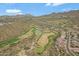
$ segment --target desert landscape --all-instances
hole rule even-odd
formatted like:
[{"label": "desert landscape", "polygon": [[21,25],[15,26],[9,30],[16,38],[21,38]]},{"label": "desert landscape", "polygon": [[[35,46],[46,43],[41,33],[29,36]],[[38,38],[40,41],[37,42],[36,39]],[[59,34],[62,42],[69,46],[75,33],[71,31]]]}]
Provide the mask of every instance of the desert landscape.
[{"label": "desert landscape", "polygon": [[64,12],[52,13],[40,16],[34,16],[30,14],[23,15],[9,16],[3,15],[5,16],[0,16],[0,56],[79,56],[79,10],[70,10],[72,11]]}]

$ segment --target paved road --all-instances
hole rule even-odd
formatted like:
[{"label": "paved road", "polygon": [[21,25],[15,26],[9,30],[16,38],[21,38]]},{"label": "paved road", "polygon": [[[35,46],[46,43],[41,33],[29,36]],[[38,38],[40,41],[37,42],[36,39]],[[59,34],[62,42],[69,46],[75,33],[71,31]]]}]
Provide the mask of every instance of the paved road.
[{"label": "paved road", "polygon": [[76,56],[75,55],[72,51],[70,46],[71,38],[70,32],[67,32],[66,35],[67,43],[66,41],[66,46],[68,53],[72,55],[72,56]]}]

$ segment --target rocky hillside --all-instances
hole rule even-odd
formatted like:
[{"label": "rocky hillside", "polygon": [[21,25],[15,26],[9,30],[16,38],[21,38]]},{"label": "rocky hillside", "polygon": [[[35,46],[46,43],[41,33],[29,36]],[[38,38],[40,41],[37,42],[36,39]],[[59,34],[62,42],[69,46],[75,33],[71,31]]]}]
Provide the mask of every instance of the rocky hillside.
[{"label": "rocky hillside", "polygon": [[46,15],[40,16],[24,15],[8,16],[0,16],[0,55],[13,55],[13,56],[15,55],[22,56],[26,55],[31,56],[31,55],[36,56],[40,55],[43,56],[43,55],[48,56],[46,55],[51,56],[66,56],[79,55],[79,43],[78,45],[79,41],[79,22],[78,24],[79,18],[79,10],[72,10],[74,11],[70,11],[61,13],[53,13]]}]

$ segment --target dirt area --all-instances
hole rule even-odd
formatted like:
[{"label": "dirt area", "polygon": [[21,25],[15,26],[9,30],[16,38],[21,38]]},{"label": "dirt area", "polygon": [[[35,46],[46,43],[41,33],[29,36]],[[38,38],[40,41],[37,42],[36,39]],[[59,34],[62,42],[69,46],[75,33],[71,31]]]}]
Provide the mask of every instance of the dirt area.
[{"label": "dirt area", "polygon": [[55,34],[53,33],[44,33],[40,38],[37,43],[37,44],[41,46],[45,46],[48,42],[49,41],[48,36]]},{"label": "dirt area", "polygon": [[16,55],[21,56],[25,56],[26,54],[25,55],[25,50],[22,50]]},{"label": "dirt area", "polygon": [[28,37],[32,36],[33,32],[32,33],[32,29],[25,34],[19,37],[20,39],[24,39]]}]

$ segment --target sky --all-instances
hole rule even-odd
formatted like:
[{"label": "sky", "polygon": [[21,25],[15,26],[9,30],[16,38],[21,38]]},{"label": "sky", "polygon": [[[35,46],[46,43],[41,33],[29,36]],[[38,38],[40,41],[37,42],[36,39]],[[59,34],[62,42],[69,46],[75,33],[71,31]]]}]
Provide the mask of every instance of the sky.
[{"label": "sky", "polygon": [[14,15],[19,14],[23,15],[27,14],[31,14],[35,16],[37,16],[49,14],[54,12],[58,13],[56,12],[64,12],[65,11],[66,12],[72,10],[79,10],[79,3],[0,3],[0,15]]}]

